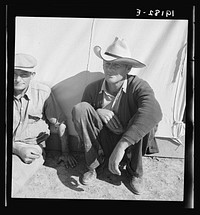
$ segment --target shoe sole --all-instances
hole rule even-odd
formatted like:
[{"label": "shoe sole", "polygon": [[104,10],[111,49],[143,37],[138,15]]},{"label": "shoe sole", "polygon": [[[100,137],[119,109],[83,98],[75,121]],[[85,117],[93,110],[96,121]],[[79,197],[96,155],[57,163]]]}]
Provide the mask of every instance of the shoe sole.
[{"label": "shoe sole", "polygon": [[93,183],[97,177],[96,175],[96,177],[87,182],[83,180],[83,177],[80,178],[80,183],[86,186]]},{"label": "shoe sole", "polygon": [[132,190],[134,194],[139,195],[143,192],[138,192],[130,183],[130,187],[133,188],[130,190]]}]

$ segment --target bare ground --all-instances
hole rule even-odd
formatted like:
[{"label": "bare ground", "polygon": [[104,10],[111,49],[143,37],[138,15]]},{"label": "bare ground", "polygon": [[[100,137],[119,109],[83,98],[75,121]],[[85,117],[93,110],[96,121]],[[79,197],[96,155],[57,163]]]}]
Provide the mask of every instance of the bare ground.
[{"label": "bare ground", "polygon": [[63,163],[57,164],[59,153],[54,151],[47,153],[47,157],[45,163],[27,182],[18,192],[14,197],[21,198],[31,198],[76,199],[98,199],[121,200],[144,200],[179,201],[183,201],[184,171],[184,159],[153,157],[143,157],[144,179],[144,193],[140,195],[136,195],[131,191],[127,175],[125,171],[122,172],[122,176],[116,176],[112,174],[107,170],[106,170],[97,178],[93,184],[89,186],[85,186],[80,183],[79,178],[85,170],[84,159],[82,153],[77,153],[76,157],[78,161],[78,165],[74,168],[66,168]]}]

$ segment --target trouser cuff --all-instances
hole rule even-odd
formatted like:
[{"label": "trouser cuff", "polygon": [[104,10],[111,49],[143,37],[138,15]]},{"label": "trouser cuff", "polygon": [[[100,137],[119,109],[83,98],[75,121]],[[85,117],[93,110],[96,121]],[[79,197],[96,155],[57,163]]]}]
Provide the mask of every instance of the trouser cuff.
[{"label": "trouser cuff", "polygon": [[142,177],[143,176],[143,172],[141,171],[140,173],[139,171],[137,172],[133,170],[130,166],[130,162],[128,162],[126,166],[126,170],[128,174],[132,177],[133,176],[138,177]]}]

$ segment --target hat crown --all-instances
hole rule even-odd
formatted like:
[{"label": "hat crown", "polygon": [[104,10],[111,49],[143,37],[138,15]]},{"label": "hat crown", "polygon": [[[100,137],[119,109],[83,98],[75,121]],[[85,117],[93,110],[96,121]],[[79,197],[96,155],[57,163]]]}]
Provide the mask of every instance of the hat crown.
[{"label": "hat crown", "polygon": [[15,55],[15,67],[20,68],[34,68],[37,64],[37,60],[32,56],[31,55],[18,53],[18,54]]},{"label": "hat crown", "polygon": [[131,53],[124,39],[120,39],[117,37],[116,37],[112,44],[109,46],[108,47],[105,53],[105,54],[114,56],[118,57],[122,57],[131,58]]},{"label": "hat crown", "polygon": [[105,61],[112,62],[114,61],[122,64],[126,64],[131,66],[135,68],[140,68],[145,67],[145,64],[144,64],[137,60],[132,58],[131,53],[126,43],[123,39],[121,40],[117,37],[116,37],[113,43],[109,46],[108,47],[104,54],[104,56],[102,56],[101,51],[101,47],[99,46],[95,46],[94,49],[94,53],[101,59]]}]

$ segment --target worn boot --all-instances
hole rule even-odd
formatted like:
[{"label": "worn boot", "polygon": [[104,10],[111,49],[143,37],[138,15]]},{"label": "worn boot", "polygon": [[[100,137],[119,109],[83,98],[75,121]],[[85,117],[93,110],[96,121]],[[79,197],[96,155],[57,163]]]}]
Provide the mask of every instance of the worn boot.
[{"label": "worn boot", "polygon": [[132,189],[133,193],[138,194],[136,195],[140,195],[143,191],[144,184],[143,183],[143,179],[142,177],[138,177],[132,176],[131,180],[130,181],[130,185]]},{"label": "worn boot", "polygon": [[90,169],[90,170],[83,174],[82,181],[81,181],[83,185],[89,185],[90,184],[96,179],[97,175],[96,170],[94,169]]}]

